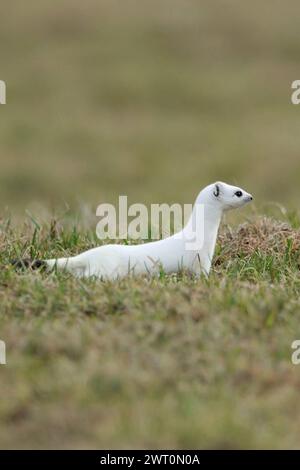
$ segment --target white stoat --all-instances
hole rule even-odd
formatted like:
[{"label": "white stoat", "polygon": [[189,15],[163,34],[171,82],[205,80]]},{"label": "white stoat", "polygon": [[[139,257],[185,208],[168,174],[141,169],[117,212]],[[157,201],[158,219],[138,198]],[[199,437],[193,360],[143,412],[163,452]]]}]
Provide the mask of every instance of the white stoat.
[{"label": "white stoat", "polygon": [[[50,269],[55,267],[60,270],[66,270],[78,277],[88,277],[93,276],[105,280],[113,280],[130,275],[155,275],[162,270],[167,273],[174,273],[182,269],[186,269],[197,275],[203,274],[207,276],[210,271],[220,223],[223,212],[232,209],[241,207],[253,199],[251,195],[240,188],[221,182],[217,182],[208,186],[201,191],[197,198],[190,218],[187,224],[181,232],[162,240],[136,245],[123,245],[111,244],[91,249],[73,257],[36,261],[31,264],[32,267],[39,267],[43,265]],[[203,242],[198,249],[190,249],[190,244],[196,237],[195,233],[197,208],[198,204],[203,207],[204,214],[202,232]]]}]

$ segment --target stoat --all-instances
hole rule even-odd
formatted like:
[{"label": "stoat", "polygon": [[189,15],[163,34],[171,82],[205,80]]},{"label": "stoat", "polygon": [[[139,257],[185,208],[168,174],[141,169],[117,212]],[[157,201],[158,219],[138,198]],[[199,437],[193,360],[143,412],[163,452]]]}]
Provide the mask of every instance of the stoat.
[{"label": "stoat", "polygon": [[[72,257],[44,260],[19,260],[13,263],[18,267],[30,267],[34,269],[44,267],[48,270],[55,268],[59,270],[66,270],[78,277],[94,277],[105,280],[113,280],[130,275],[156,275],[162,270],[166,273],[176,273],[183,268],[198,276],[202,274],[208,276],[211,268],[219,227],[223,213],[229,210],[241,207],[253,200],[253,196],[240,188],[221,182],[217,182],[206,187],[200,192],[195,202],[191,216],[183,230],[165,239],[136,245],[109,244],[94,248]],[[197,217],[201,212],[202,216],[200,228]],[[203,232],[201,237],[197,236],[199,229]],[[201,243],[196,241],[201,238]]]}]

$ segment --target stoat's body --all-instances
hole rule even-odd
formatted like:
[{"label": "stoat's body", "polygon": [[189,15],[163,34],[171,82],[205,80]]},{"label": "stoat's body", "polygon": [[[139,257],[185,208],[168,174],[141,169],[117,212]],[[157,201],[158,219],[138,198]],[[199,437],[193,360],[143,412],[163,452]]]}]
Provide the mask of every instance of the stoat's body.
[{"label": "stoat's body", "polygon": [[[208,186],[201,191],[196,200],[190,220],[181,232],[162,240],[136,245],[106,245],[86,251],[74,257],[54,259],[33,262],[32,267],[43,264],[49,269],[55,268],[66,270],[79,277],[87,277],[94,276],[101,279],[113,280],[130,275],[139,275],[143,274],[154,275],[162,270],[167,273],[174,273],[183,268],[188,270],[197,275],[203,274],[208,275],[210,271],[221,218],[224,211],[240,207],[252,200],[252,196],[241,189],[224,183],[217,183]],[[201,229],[202,235],[200,244],[195,229],[198,223],[196,219],[201,212],[197,210],[200,206],[204,209]]]}]

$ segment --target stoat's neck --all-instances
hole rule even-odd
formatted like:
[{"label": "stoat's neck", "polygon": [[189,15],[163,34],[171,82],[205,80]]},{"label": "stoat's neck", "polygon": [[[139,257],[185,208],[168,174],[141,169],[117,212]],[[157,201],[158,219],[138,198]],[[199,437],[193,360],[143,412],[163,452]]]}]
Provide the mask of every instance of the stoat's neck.
[{"label": "stoat's neck", "polygon": [[200,249],[195,250],[195,256],[200,255],[201,261],[203,268],[208,274],[210,270],[216,244],[218,232],[222,216],[222,208],[204,195],[201,192],[196,201],[190,218],[187,224],[183,230],[185,240],[199,240],[199,233],[196,233],[199,228],[202,232],[202,242]]},{"label": "stoat's neck", "polygon": [[[196,236],[196,232],[197,226],[201,225],[201,229],[203,230],[204,236],[204,243],[207,247],[215,236],[213,235],[217,235],[222,216],[222,210],[217,210],[212,206],[204,203],[201,210],[197,204],[195,204],[192,213],[188,222],[183,231],[187,238],[192,239]],[[203,214],[202,220],[197,219],[202,216],[200,215]],[[204,226],[202,226],[203,222]]]}]

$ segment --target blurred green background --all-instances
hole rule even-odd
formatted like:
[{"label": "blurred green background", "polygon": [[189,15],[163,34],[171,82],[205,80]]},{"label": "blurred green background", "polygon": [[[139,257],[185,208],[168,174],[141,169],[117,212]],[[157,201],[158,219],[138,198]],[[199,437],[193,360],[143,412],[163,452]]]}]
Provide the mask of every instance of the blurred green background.
[{"label": "blurred green background", "polygon": [[128,194],[130,202],[192,202],[201,187],[215,180],[224,180],[244,187],[255,194],[258,207],[266,201],[277,201],[292,208],[297,207],[300,196],[300,107],[291,105],[291,82],[300,78],[300,6],[297,0],[282,1],[194,0],[88,0],[84,2],[77,0],[16,0],[1,4],[0,52],[1,56],[0,79],[7,83],[7,106],[1,106],[0,145],[0,192],[1,210],[7,207],[16,214],[35,203],[50,208],[62,207],[67,203],[74,211],[82,202],[94,208],[101,202],[116,202],[119,194]]}]

